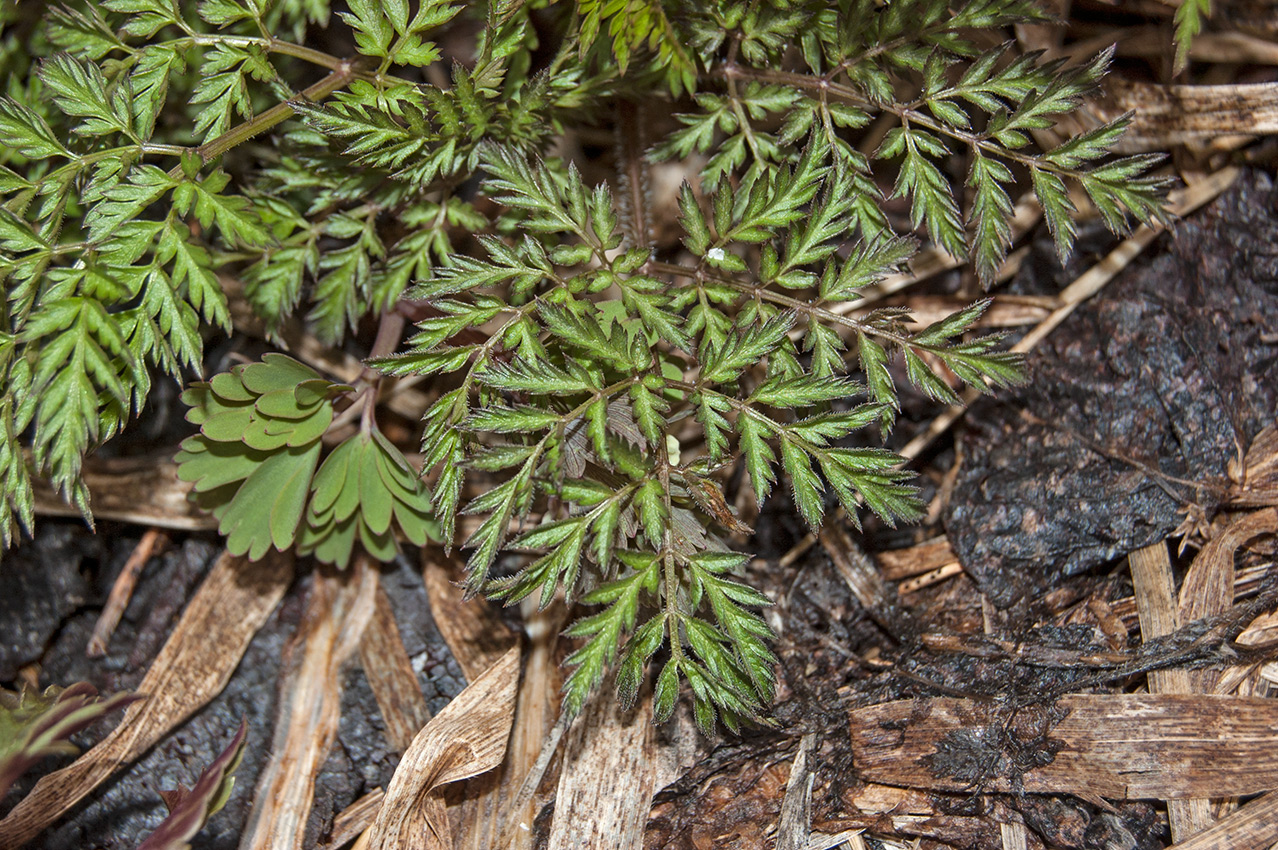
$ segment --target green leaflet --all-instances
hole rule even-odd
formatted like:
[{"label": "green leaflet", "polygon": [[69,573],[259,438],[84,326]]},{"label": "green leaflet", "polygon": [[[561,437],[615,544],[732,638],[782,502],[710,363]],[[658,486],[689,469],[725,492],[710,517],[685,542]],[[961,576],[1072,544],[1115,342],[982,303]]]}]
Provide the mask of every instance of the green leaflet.
[{"label": "green leaflet", "polygon": [[398,528],[415,545],[423,545],[428,538],[436,538],[439,534],[430,515],[430,501],[424,486],[401,453],[377,430],[369,434],[357,434],[342,442],[331,452],[315,478],[305,526],[299,537],[299,551],[303,554],[314,554],[319,560],[345,567],[353,553],[356,540],[375,558],[389,561],[397,551],[393,531]]},{"label": "green leaflet", "polygon": [[319,457],[319,445],[314,445],[306,448],[272,453],[244,481],[220,518],[219,531],[228,537],[227,545],[232,554],[247,554],[252,560],[260,559],[272,545],[281,550],[291,546],[305,503],[311,477]]}]

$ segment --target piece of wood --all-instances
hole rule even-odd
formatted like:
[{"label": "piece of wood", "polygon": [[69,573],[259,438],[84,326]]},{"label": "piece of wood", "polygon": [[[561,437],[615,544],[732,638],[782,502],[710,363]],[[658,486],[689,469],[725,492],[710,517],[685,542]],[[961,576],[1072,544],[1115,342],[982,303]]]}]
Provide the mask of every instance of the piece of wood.
[{"label": "piece of wood", "polygon": [[1102,122],[1128,115],[1132,119],[1122,142],[1116,149],[1126,153],[1139,151],[1160,150],[1189,141],[1231,135],[1269,134],[1278,131],[1278,83],[1271,82],[1221,85],[1158,85],[1124,79],[1117,75],[1105,81],[1106,98],[1089,101],[1089,107]]},{"label": "piece of wood", "polygon": [[1236,492],[1232,500],[1233,504],[1262,506],[1278,504],[1278,426],[1271,425],[1263,429],[1253,440],[1245,456],[1240,470],[1232,460],[1229,466],[1230,477],[1237,482]]},{"label": "piece of wood", "polygon": [[[1278,788],[1278,700],[1208,695],[1120,694],[1112,695],[1067,695],[1051,706],[1005,710],[991,703],[945,698],[896,701],[851,711],[850,726],[855,763],[861,776],[872,782],[921,789],[967,792],[978,786],[1002,792],[1018,791],[1015,761],[1023,765],[1018,787],[1030,793],[1068,793],[1118,799],[1169,799],[1250,795]],[[1044,756],[1059,747],[1049,764],[1031,767],[1033,757]],[[1009,749],[1008,733],[1021,743]]]},{"label": "piece of wood", "polygon": [[134,760],[224,689],[251,640],[284,595],[293,575],[293,555],[271,552],[258,562],[224,553],[215,563],[137,689],[148,698],[130,706],[117,729],[72,764],[41,778],[32,791],[0,822],[0,848],[19,848],[64,814],[119,768]]},{"label": "piece of wood", "polygon": [[655,749],[655,729],[651,720],[651,696],[638,701],[629,711],[622,711],[617,699],[597,698],[589,702],[567,736],[548,845],[549,850],[642,850],[644,829],[648,820],[658,764]]},{"label": "piece of wood", "polygon": [[901,582],[898,586],[898,593],[903,596],[923,589],[952,577],[960,575],[964,572],[961,565],[956,561]]},{"label": "piece of wood", "polygon": [[931,815],[936,811],[935,798],[925,790],[905,788],[871,782],[865,782],[852,791],[845,792],[843,799],[848,810],[868,815],[877,815],[897,813],[916,815]]},{"label": "piece of wood", "polygon": [[874,555],[884,579],[890,581],[896,581],[924,574],[958,561],[958,557],[953,550],[947,537],[942,535],[908,548],[879,552]]},{"label": "piece of wood", "polygon": [[1027,850],[1027,834],[1025,826],[1019,823],[1012,823],[1002,822],[999,824],[1003,850]]},{"label": "piece of wood", "polygon": [[380,585],[376,592],[374,610],[359,647],[361,662],[386,725],[388,740],[401,755],[405,751],[415,736],[430,718],[430,713],[419,682],[403,643],[389,598]]},{"label": "piece of wood", "polygon": [[342,666],[356,652],[373,610],[379,575],[377,568],[366,555],[360,555],[348,571],[326,568],[315,573],[300,625],[285,654],[284,670],[279,687],[280,698],[270,758],[257,782],[252,809],[240,843],[240,850],[303,850],[306,827],[314,799],[316,779],[337,736],[342,696]]},{"label": "piece of wood", "polygon": [[[1166,541],[1159,541],[1129,554],[1129,564],[1135,591],[1143,638],[1146,642],[1175,632],[1182,623],[1174,592],[1174,580]],[[1208,800],[1203,797],[1185,800],[1168,800],[1168,811],[1173,841],[1182,840],[1210,826],[1213,820]],[[1147,676],[1150,693],[1187,694],[1196,691],[1189,671],[1182,667],[1150,671]],[[1232,601],[1232,562],[1227,590]],[[1208,601],[1204,607],[1216,607],[1215,601]]]},{"label": "piece of wood", "polygon": [[1278,794],[1270,793],[1249,802],[1206,830],[1195,835],[1184,842],[1176,844],[1167,850],[1265,850],[1278,842]]}]

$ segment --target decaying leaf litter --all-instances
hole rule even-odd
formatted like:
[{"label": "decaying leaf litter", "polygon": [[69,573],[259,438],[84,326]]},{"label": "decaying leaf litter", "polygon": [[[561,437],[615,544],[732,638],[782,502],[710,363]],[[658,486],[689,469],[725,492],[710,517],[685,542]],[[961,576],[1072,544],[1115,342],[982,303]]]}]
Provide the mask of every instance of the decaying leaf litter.
[{"label": "decaying leaf litter", "polygon": [[[1278,212],[1269,142],[1246,134],[1272,132],[1265,102],[1276,22],[1222,9],[1190,55],[1221,88],[1167,91],[1147,83],[1148,38],[1079,16],[1064,48],[1118,39],[1135,63],[1092,107],[1096,117],[1138,108],[1131,149],[1178,148],[1174,165],[1205,208],[1186,216],[1169,237],[1142,231],[1117,244],[1097,235],[1066,270],[1056,267],[1040,228],[1028,225],[994,301],[1034,342],[1033,368],[1051,377],[957,415],[915,401],[905,410],[921,438],[912,450],[934,502],[928,525],[854,535],[837,522],[811,542],[780,494],[762,509],[751,572],[772,599],[781,670],[774,727],[707,741],[684,710],[661,728],[597,699],[569,730],[556,725],[565,613],[554,608],[518,622],[458,592],[458,565],[430,549],[388,571],[299,572],[281,557],[250,566],[181,531],[148,564],[102,659],[84,659],[108,585],[142,538],[136,526],[103,523],[97,538],[47,520],[33,548],[5,557],[5,640],[0,672],[7,681],[91,681],[103,691],[150,695],[77,738],[88,752],[40,778],[20,781],[0,826],[0,847],[41,835],[34,847],[135,846],[165,815],[159,790],[193,784],[231,745],[243,717],[249,737],[232,797],[194,846],[272,846],[269,833],[293,846],[466,847],[799,847],[944,846],[965,847],[1266,847],[1275,843],[1272,748],[1273,535],[1278,526],[1276,239]],[[141,493],[104,463],[102,491],[122,490],[120,520],[190,529],[175,477],[154,478]],[[909,307],[966,285],[959,271],[922,281],[900,280],[888,296]],[[1226,66],[1237,43],[1244,68]],[[523,657],[517,691],[512,648]]]}]

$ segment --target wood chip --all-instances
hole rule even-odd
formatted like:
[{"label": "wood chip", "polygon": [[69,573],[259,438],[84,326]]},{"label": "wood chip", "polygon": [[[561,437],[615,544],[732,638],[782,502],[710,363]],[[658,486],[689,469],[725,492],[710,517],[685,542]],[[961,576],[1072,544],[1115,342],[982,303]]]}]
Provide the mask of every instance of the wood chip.
[{"label": "wood chip", "polygon": [[946,536],[941,535],[908,548],[879,552],[873,556],[878,563],[884,579],[894,581],[924,574],[957,561],[957,557]]},{"label": "wood chip", "polygon": [[286,652],[271,757],[258,780],[252,808],[240,846],[244,850],[300,850],[304,845],[306,826],[315,795],[315,780],[337,735],[342,689],[342,665],[357,651],[363,632],[372,614],[379,572],[366,556],[360,556],[346,572],[328,568],[316,572],[297,633]]},{"label": "wood chip", "polygon": [[403,753],[431,716],[418,679],[403,643],[389,598],[381,586],[376,590],[374,610],[359,647],[361,662],[386,725],[387,739],[399,753]]},{"label": "wood chip", "polygon": [[1027,832],[1023,824],[1017,823],[999,823],[1000,833],[1003,850],[1027,850]]},{"label": "wood chip", "polygon": [[[543,803],[535,794],[559,741],[563,731],[557,724],[560,696],[561,673],[555,646],[568,614],[562,605],[557,603],[544,610],[538,610],[531,599],[521,603],[528,643],[516,705],[514,723],[505,757],[499,769],[467,781],[463,790],[464,798],[455,810],[454,821],[455,850],[487,850],[499,846],[506,850],[525,850],[532,846],[532,833],[518,825],[531,823]],[[518,799],[530,781],[534,785],[520,805]]]},{"label": "wood chip", "polygon": [[1209,139],[1227,135],[1250,135],[1271,134],[1278,130],[1278,83],[1262,83],[1219,85],[1158,85],[1125,80],[1115,75],[1106,81],[1106,99],[1089,101],[1089,107],[1103,121],[1110,121],[1130,113],[1131,123],[1115,151],[1130,152],[1166,149],[1170,146],[1199,139]]},{"label": "wood chip", "polygon": [[792,764],[782,805],[777,831],[775,850],[806,850],[809,845],[811,829],[811,800],[813,783],[815,778],[814,767],[809,761],[815,742],[815,736],[810,733],[801,737],[798,751]]},{"label": "wood chip", "polygon": [[[1143,640],[1147,642],[1171,634],[1181,627],[1181,622],[1176,604],[1170,558],[1165,541],[1160,541],[1130,553],[1128,560],[1134,586]],[[1187,670],[1178,668],[1151,671],[1148,675],[1150,692],[1190,694],[1191,685]]]},{"label": "wood chip", "polygon": [[[1180,611],[1175,601],[1172,568],[1166,541],[1160,541],[1130,554],[1129,558],[1144,641],[1174,633],[1184,623],[1185,597],[1182,590]],[[1208,798],[1200,797],[1183,800],[1168,800],[1167,805],[1173,841],[1182,840],[1209,827],[1214,822]],[[1150,671],[1147,676],[1150,693],[1186,694],[1207,689],[1213,683],[1206,678],[1215,676],[1215,671],[1204,671],[1195,679],[1191,671],[1181,668]],[[1233,598],[1233,568],[1231,555],[1227,582],[1223,587],[1213,586],[1207,598],[1197,605],[1203,617],[1229,609]]]},{"label": "wood chip", "polygon": [[962,565],[955,561],[900,583],[897,591],[902,595],[910,594],[945,580],[963,573]]},{"label": "wood chip", "polygon": [[72,764],[40,779],[32,791],[0,822],[0,847],[17,848],[38,835],[122,766],[134,760],[224,689],[250,642],[285,593],[293,575],[293,556],[272,551],[258,563],[224,553],[215,563],[137,689],[149,697],[129,707],[117,729]]},{"label": "wood chip", "polygon": [[[853,755],[860,774],[869,781],[912,788],[967,792],[978,786],[1001,792],[1064,793],[1118,799],[1165,799],[1256,794],[1278,786],[1278,700],[1200,695],[1138,694],[1130,695],[1067,695],[1052,706],[1012,711],[972,700],[944,698],[895,701],[850,712]],[[1030,767],[1024,763],[1058,748],[1047,765]],[[1026,769],[1017,777],[1011,765],[1019,760]],[[1009,735],[1020,743],[1008,751]]]},{"label": "wood chip", "polygon": [[936,811],[935,801],[932,795],[923,790],[903,788],[871,782],[865,782],[854,791],[848,792],[844,798],[848,803],[851,810],[869,815],[893,814],[930,815]]},{"label": "wood chip", "polygon": [[1234,498],[1234,504],[1246,504],[1267,505],[1278,504],[1278,426],[1267,426],[1256,436],[1247,451],[1240,471],[1235,471],[1231,462],[1231,474],[1240,482],[1240,491]]},{"label": "wood chip", "polygon": [[1193,836],[1186,841],[1176,844],[1167,850],[1265,850],[1278,842],[1278,794],[1270,793],[1251,801],[1208,829]]},{"label": "wood chip", "polygon": [[489,771],[502,762],[513,721],[520,654],[517,648],[509,650],[497,663],[480,675],[423,728],[414,739],[392,777],[385,799],[367,841],[369,850],[451,850],[453,842],[442,800],[435,792],[442,786]]}]

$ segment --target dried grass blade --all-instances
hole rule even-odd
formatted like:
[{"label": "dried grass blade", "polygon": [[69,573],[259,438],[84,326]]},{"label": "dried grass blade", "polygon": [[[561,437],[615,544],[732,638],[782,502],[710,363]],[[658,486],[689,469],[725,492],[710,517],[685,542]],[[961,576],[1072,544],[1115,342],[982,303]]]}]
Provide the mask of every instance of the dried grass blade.
[{"label": "dried grass blade", "polygon": [[429,710],[418,679],[403,643],[389,598],[383,588],[379,587],[376,594],[374,612],[359,647],[361,662],[385,722],[388,740],[400,754],[405,751],[416,734],[430,718]]},{"label": "dried grass blade", "polygon": [[426,549],[424,553],[423,576],[435,623],[466,677],[471,682],[506,655],[516,641],[514,633],[498,619],[483,600],[475,598],[466,599],[460,584],[464,572],[455,558],[440,561],[437,551]]},{"label": "dried grass blade", "polygon": [[484,773],[502,762],[513,721],[520,652],[515,647],[467,687],[420,731],[406,752],[391,781],[368,841],[368,850],[415,850],[452,848],[452,840],[447,823],[432,818],[444,812],[442,799],[434,793],[441,786]]},{"label": "dried grass blade", "polygon": [[775,850],[808,850],[811,834],[811,800],[813,783],[815,778],[814,767],[809,761],[815,742],[815,736],[810,733],[801,737],[798,751],[792,764],[783,802],[777,830],[778,834]]},{"label": "dried grass blade", "polygon": [[[99,520],[108,519],[157,528],[181,530],[206,530],[218,528],[218,520],[198,507],[189,497],[195,485],[179,480],[171,451],[161,456],[117,459],[87,458],[83,468],[83,479],[91,494],[94,516]],[[49,485],[37,478],[32,480],[35,508],[37,515],[79,517],[79,509],[69,504]]]}]

